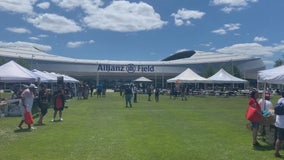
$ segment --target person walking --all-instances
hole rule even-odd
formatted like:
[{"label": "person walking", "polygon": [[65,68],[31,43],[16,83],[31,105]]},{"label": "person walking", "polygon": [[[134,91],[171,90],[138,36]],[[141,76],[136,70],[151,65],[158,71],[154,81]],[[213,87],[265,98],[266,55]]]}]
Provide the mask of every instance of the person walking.
[{"label": "person walking", "polygon": [[[31,113],[31,111],[32,109],[35,96],[37,87],[35,84],[30,84],[28,88],[24,90],[23,91],[21,94],[21,99],[19,104],[22,116],[22,120],[20,122],[18,126],[19,129],[23,129],[22,126],[25,120],[25,113],[26,111]],[[28,129],[33,129],[31,125],[32,124],[26,124],[28,125]]]},{"label": "person walking", "polygon": [[128,108],[128,104],[131,109],[132,107],[131,99],[132,97],[133,92],[132,94],[132,90],[130,86],[130,85],[126,87],[125,91],[124,95],[125,93],[125,95],[126,108]]},{"label": "person walking", "polygon": [[65,103],[65,97],[63,92],[61,88],[58,88],[58,91],[54,93],[53,99],[54,107],[54,112],[53,119],[50,121],[55,122],[55,117],[56,119],[57,112],[59,112],[59,121],[63,121],[62,114],[63,109],[64,111]]},{"label": "person walking", "polygon": [[[279,115],[275,113],[276,115],[275,125],[276,129],[276,134],[277,138],[276,136],[275,149],[275,154],[274,152],[275,157],[282,157],[282,156],[279,152],[281,148],[281,145],[284,139],[284,115]],[[277,103],[280,104],[280,103],[284,104],[284,92],[281,93],[282,96],[278,101]]]},{"label": "person walking", "polygon": [[48,106],[49,102],[48,103],[49,96],[45,85],[41,85],[38,97],[38,101],[39,107],[41,111],[38,122],[38,125],[43,125],[43,119],[45,115],[46,115],[48,110]]}]

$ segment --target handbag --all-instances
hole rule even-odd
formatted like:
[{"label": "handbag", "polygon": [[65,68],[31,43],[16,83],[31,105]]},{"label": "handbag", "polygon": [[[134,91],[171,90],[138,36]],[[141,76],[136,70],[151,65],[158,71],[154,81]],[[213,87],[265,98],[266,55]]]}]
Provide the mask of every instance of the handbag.
[{"label": "handbag", "polygon": [[30,112],[26,109],[25,108],[24,121],[25,123],[29,125],[32,124],[33,124],[33,118],[31,112]]},{"label": "handbag", "polygon": [[248,106],[246,114],[246,119],[253,122],[258,122],[259,120],[258,114],[256,108],[249,106]]}]

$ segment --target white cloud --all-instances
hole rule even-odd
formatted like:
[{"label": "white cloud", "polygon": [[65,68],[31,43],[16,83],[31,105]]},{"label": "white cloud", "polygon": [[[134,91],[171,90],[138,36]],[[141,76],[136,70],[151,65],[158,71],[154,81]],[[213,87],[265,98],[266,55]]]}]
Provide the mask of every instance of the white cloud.
[{"label": "white cloud", "polygon": [[202,43],[200,44],[201,46],[210,47],[212,46],[212,42],[208,42],[210,43]]},{"label": "white cloud", "polygon": [[226,13],[229,13],[233,11],[238,11],[242,10],[246,7],[251,3],[255,3],[259,1],[257,0],[211,0],[211,4],[218,6],[224,6],[221,10]]},{"label": "white cloud", "polygon": [[[94,8],[97,6],[90,6],[86,11],[89,15],[84,18],[84,23],[91,28],[97,29],[108,30],[123,32],[130,32],[148,30],[158,29],[162,27],[168,23],[161,20],[160,15],[156,13],[153,7],[143,2],[135,3],[131,3],[127,1],[113,1],[110,5],[105,8]],[[90,7],[94,7],[91,11]]]},{"label": "white cloud", "polygon": [[79,41],[75,41],[77,42],[68,42],[67,45],[68,48],[76,48],[81,46],[87,42]]},{"label": "white cloud", "polygon": [[42,9],[48,9],[50,7],[50,3],[48,2],[45,2],[37,4],[38,7]]},{"label": "white cloud", "polygon": [[90,40],[88,41],[80,41],[72,42],[68,42],[66,46],[69,48],[76,48],[81,46],[85,44],[92,44],[96,42],[94,40]]},{"label": "white cloud", "polygon": [[226,30],[231,31],[240,29],[240,24],[238,23],[233,23],[229,24],[225,24],[224,27]]},{"label": "white cloud", "polygon": [[240,29],[240,25],[242,24],[236,23],[232,23],[228,24],[224,24],[224,25],[223,27],[212,31],[214,33],[222,35],[226,34],[230,31],[232,31]]},{"label": "white cloud", "polygon": [[175,24],[178,26],[180,26],[184,24],[186,25],[190,25],[192,24],[191,19],[201,19],[205,14],[206,13],[195,10],[188,10],[183,8],[179,10],[178,9],[177,13],[172,13],[171,16],[173,16],[175,19]]},{"label": "white cloud", "polygon": [[40,39],[37,37],[29,37],[30,40],[38,41]]},{"label": "white cloud", "polygon": [[47,36],[49,35],[41,34],[39,35],[38,36],[38,37],[43,38],[49,37]]},{"label": "white cloud", "polygon": [[44,45],[35,43],[25,42],[20,41],[14,42],[4,42],[0,41],[0,47],[34,47],[42,51],[48,51],[52,50],[52,47],[48,45]]},{"label": "white cloud", "polygon": [[31,33],[30,30],[29,30],[25,28],[11,27],[9,27],[5,29],[11,32],[23,34],[26,33]]},{"label": "white cloud", "polygon": [[35,4],[37,0],[1,0],[0,3],[0,12],[1,10],[4,11],[8,11],[17,13],[32,14],[33,14],[33,4]]},{"label": "white cloud", "polygon": [[240,44],[235,44],[231,46],[226,47],[219,49],[215,50],[220,53],[233,54],[242,54],[254,56],[263,57],[270,57],[278,53],[279,52],[284,52],[284,44],[279,44],[272,46],[264,46],[260,44],[256,43],[244,43]]},{"label": "white cloud", "polygon": [[65,17],[54,14],[40,14],[35,17],[33,17],[27,18],[27,22],[31,23],[32,24],[36,27],[40,29],[53,32],[62,34],[63,33],[67,33],[78,32],[82,30],[83,29],[79,26],[72,20],[65,18]]},{"label": "white cloud", "polygon": [[219,28],[221,29],[214,30],[211,32],[218,34],[223,35],[227,33],[225,29]]},{"label": "white cloud", "polygon": [[66,9],[73,9],[77,7],[81,7],[85,9],[89,8],[90,7],[98,7],[104,5],[103,0],[50,0],[59,6]]},{"label": "white cloud", "polygon": [[264,37],[260,37],[258,36],[254,38],[254,41],[259,42],[267,41],[268,39]]},{"label": "white cloud", "polygon": [[74,0],[52,0],[53,3],[64,9],[71,10],[77,8],[82,9],[85,14],[83,20],[84,24],[90,28],[96,29],[107,30],[122,32],[130,32],[148,30],[158,29],[162,27],[168,23],[161,20],[160,15],[156,13],[152,6],[151,6],[146,3],[142,2],[136,3],[123,0],[116,1],[112,1],[112,2],[106,5],[104,0],[80,0],[82,1]]}]

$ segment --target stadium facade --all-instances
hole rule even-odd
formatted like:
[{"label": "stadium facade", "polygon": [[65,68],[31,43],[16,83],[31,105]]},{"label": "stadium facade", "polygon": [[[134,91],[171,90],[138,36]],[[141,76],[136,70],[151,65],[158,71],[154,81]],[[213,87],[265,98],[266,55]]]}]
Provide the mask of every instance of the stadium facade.
[{"label": "stadium facade", "polygon": [[210,67],[212,67],[217,71],[222,67],[231,67],[236,66],[242,74],[244,79],[257,79],[257,71],[265,69],[265,66],[261,58],[252,57],[245,55],[220,54],[197,51],[186,51],[177,53],[160,61],[124,61],[102,60],[95,60],[77,59],[48,54],[32,46],[7,46],[5,47],[0,47],[0,56],[8,60],[15,60],[22,58],[28,61],[32,69],[51,72],[55,72],[68,75],[81,80],[89,80],[94,81],[97,83],[108,81],[124,82],[131,81],[142,76],[146,77],[152,80],[161,87],[164,87],[167,79],[174,77],[188,68],[201,75]]}]

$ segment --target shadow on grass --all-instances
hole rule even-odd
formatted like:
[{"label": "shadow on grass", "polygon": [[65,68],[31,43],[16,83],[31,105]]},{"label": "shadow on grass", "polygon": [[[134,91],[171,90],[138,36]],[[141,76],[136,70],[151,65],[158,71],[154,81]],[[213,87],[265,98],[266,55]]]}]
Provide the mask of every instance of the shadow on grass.
[{"label": "shadow on grass", "polygon": [[254,150],[259,151],[267,151],[274,150],[274,146],[270,145],[261,145],[263,146],[259,146],[253,147]]},{"label": "shadow on grass", "polygon": [[36,126],[45,126],[47,124],[43,123],[39,124],[40,123],[37,123],[33,125]]},{"label": "shadow on grass", "polygon": [[14,132],[17,133],[31,132],[32,132],[32,129],[24,128],[26,129],[15,129]]}]

